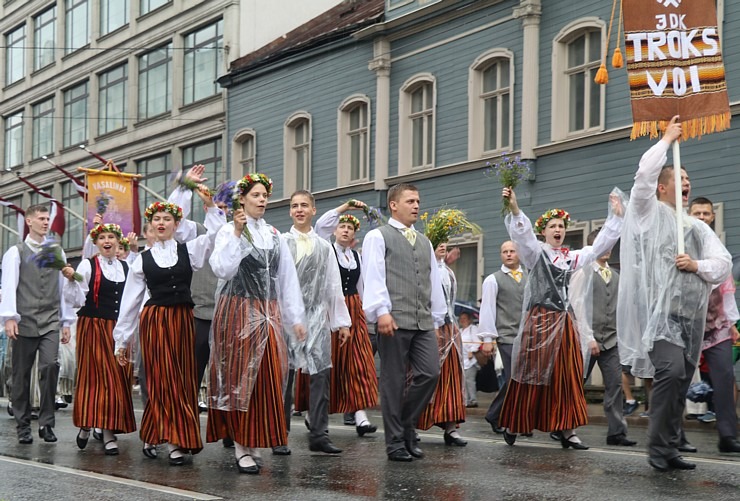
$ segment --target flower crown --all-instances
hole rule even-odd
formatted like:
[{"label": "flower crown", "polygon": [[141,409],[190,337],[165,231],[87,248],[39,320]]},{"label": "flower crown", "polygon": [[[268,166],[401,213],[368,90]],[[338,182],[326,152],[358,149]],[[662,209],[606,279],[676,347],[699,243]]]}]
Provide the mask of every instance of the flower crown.
[{"label": "flower crown", "polygon": [[158,202],[153,203],[147,207],[145,211],[144,216],[150,223],[155,213],[160,212],[168,212],[174,217],[175,221],[179,221],[182,219],[183,215],[182,209],[177,205],[173,203],[167,202]]},{"label": "flower crown", "polygon": [[119,239],[120,246],[121,244],[126,252],[130,250],[130,242],[128,238],[127,237],[123,237]]},{"label": "flower crown", "polygon": [[556,208],[547,211],[538,218],[535,224],[535,232],[539,234],[543,232],[550,220],[555,219],[559,219],[563,220],[565,228],[567,229],[570,223],[570,216],[568,212],[562,209]]},{"label": "flower crown", "polygon": [[339,217],[339,224],[346,223],[352,224],[356,232],[360,229],[360,220],[356,217],[354,215],[348,214],[344,214]]},{"label": "flower crown", "polygon": [[124,237],[121,229],[119,225],[111,223],[106,224],[100,224],[96,226],[90,231],[89,235],[93,242],[95,242],[100,234],[105,233],[113,233],[120,242]]},{"label": "flower crown", "polygon": [[252,173],[246,175],[236,183],[236,192],[242,195],[246,194],[254,184],[259,183],[263,184],[267,191],[267,195],[270,196],[272,192],[273,184],[271,179],[264,174],[260,173]]}]

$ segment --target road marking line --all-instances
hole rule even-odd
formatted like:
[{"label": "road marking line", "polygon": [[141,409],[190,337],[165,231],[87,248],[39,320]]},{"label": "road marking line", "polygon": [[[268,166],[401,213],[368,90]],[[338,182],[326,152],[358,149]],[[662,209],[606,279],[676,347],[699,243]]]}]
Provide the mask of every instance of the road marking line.
[{"label": "road marking line", "polygon": [[147,490],[179,496],[184,498],[207,501],[219,500],[223,498],[202,493],[149,483],[140,481],[91,472],[50,464],[43,463],[4,456],[0,456],[0,460],[25,466],[30,466],[83,477],[115,483]]}]

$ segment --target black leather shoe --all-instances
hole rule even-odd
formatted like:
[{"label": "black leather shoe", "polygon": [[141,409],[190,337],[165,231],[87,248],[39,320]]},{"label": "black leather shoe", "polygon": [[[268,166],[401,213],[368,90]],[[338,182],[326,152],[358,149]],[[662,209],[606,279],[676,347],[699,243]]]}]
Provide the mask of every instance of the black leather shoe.
[{"label": "black leather shoe", "polygon": [[562,439],[562,432],[558,431],[554,431],[549,433],[549,435],[552,440],[557,441],[561,441]]},{"label": "black leather shoe", "polygon": [[638,442],[631,440],[627,439],[625,435],[616,435],[612,436],[607,436],[606,441],[607,445],[626,446],[634,446]]},{"label": "black leather shoe", "polygon": [[498,434],[504,434],[505,430],[505,428],[503,427],[495,427],[493,431]]},{"label": "black leather shoe", "polygon": [[249,454],[245,454],[237,460],[237,465],[239,473],[250,474],[258,474],[260,469],[256,462],[254,465],[246,466],[241,466],[240,462],[242,458],[251,456]]},{"label": "black leather shoe", "polygon": [[499,428],[497,423],[495,421],[491,420],[486,416],[484,418],[490,425],[493,432],[498,433],[502,433],[501,428]]},{"label": "black leather shoe", "polygon": [[405,448],[408,453],[412,456],[419,459],[423,458],[424,454],[422,450],[418,447],[417,447],[415,443],[407,440],[405,443]]},{"label": "black leather shoe", "polygon": [[289,447],[286,445],[282,445],[280,446],[276,446],[272,448],[272,451],[273,455],[284,456],[291,455],[291,451]]},{"label": "black leather shoe", "polygon": [[694,453],[698,452],[698,449],[686,441],[682,443],[677,447],[678,451],[686,453]]},{"label": "black leather shoe", "polygon": [[185,462],[185,456],[183,455],[178,456],[174,457],[173,456],[174,453],[180,451],[180,449],[175,449],[169,453],[169,464],[172,466],[180,466],[184,464]]},{"label": "black leather shoe", "polygon": [[740,442],[737,438],[728,436],[721,438],[718,447],[720,452],[725,453],[740,453]]},{"label": "black leather shoe", "polygon": [[[79,449],[85,449],[85,448],[87,444],[88,443],[90,430],[89,429],[85,430],[84,429],[81,428],[76,438],[76,443]],[[89,434],[86,438],[81,438],[81,434],[85,431]]]},{"label": "black leather shoe", "polygon": [[102,432],[97,431],[97,429],[94,429],[92,435],[95,440],[102,441],[103,439],[103,437]]},{"label": "black leather shoe", "polygon": [[39,434],[40,438],[44,439],[45,442],[56,442],[57,438],[55,435],[51,426],[46,426],[39,428]]},{"label": "black leather shoe", "polygon": [[358,436],[362,437],[366,434],[369,433],[373,433],[377,431],[377,426],[376,426],[369,423],[360,426],[356,426],[356,429]]},{"label": "black leather shoe", "polygon": [[29,429],[25,429],[27,430],[24,430],[18,434],[18,440],[20,444],[32,444],[33,442],[33,437],[31,432]]},{"label": "black leather shoe", "polygon": [[323,452],[329,454],[337,454],[343,451],[337,447],[328,439],[324,439],[318,442],[309,443],[309,450],[313,452]]},{"label": "black leather shoe", "polygon": [[515,443],[517,436],[516,434],[509,433],[505,428],[503,431],[503,437],[505,441],[508,445],[513,446]]},{"label": "black leather shoe", "polygon": [[347,426],[356,426],[357,424],[354,415],[354,413],[345,413],[343,419],[343,424]]},{"label": "black leather shoe", "polygon": [[413,457],[404,449],[398,449],[388,454],[388,460],[393,461],[405,462],[409,462],[413,461]]},{"label": "black leather shoe", "polygon": [[305,418],[304,419],[304,424],[307,430],[310,431],[311,431],[311,427],[307,417]]},{"label": "black leather shoe", "polygon": [[579,442],[575,442],[570,440],[571,437],[575,436],[575,434],[571,435],[566,439],[561,432],[561,445],[563,449],[573,448],[575,450],[587,450],[590,448]]},{"label": "black leather shoe", "polygon": [[12,406],[10,402],[8,402],[7,407],[7,411],[8,415],[12,417],[14,416],[14,412]]},{"label": "black leather shoe", "polygon": [[668,460],[667,459],[667,463],[670,468],[681,470],[692,470],[696,468],[696,464],[685,461],[681,456],[677,456],[673,458]]},{"label": "black leather shoe", "polygon": [[232,448],[234,447],[234,443],[233,439],[229,437],[226,437],[222,439],[222,444],[224,448]]},{"label": "black leather shoe", "polygon": [[649,457],[648,460],[649,465],[655,469],[661,472],[665,472],[669,470],[669,466],[667,461],[661,457]]},{"label": "black leather shoe", "polygon": [[468,442],[460,437],[454,437],[446,432],[445,432],[443,436],[446,445],[453,445],[462,447],[466,446]]},{"label": "black leather shoe", "polygon": [[[111,440],[110,440],[104,444],[104,449],[105,455],[118,455],[119,453],[119,449],[116,443],[117,439],[115,437]],[[114,446],[108,448],[108,444],[112,444],[113,442]]]}]

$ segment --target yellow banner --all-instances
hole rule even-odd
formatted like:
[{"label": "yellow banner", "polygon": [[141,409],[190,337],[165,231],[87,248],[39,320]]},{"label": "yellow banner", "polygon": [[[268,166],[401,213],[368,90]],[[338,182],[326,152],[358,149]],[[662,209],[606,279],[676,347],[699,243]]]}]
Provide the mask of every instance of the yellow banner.
[{"label": "yellow banner", "polygon": [[88,232],[92,229],[93,219],[97,213],[102,213],[104,222],[118,224],[125,235],[130,232],[140,233],[141,220],[138,196],[138,180],[141,176],[110,171],[79,168],[86,173],[86,183],[88,191],[87,206],[87,222]]}]

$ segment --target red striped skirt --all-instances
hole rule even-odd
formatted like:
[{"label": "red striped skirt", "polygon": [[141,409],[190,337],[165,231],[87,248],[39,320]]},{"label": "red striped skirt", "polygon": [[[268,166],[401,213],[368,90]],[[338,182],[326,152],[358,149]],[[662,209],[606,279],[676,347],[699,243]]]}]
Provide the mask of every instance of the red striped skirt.
[{"label": "red striped skirt", "polygon": [[77,382],[74,395],[73,420],[75,426],[81,428],[100,428],[118,433],[129,433],[137,430],[131,393],[132,371],[132,364],[122,366],[118,363],[114,353],[114,340],[112,334],[116,321],[105,319],[80,316],[77,323],[76,336]]},{"label": "red striped skirt", "polygon": [[439,329],[438,343],[441,350],[451,342],[450,348],[440,367],[440,374],[433,397],[419,418],[417,424],[417,428],[427,430],[436,424],[441,425],[445,423],[460,423],[465,421],[465,389],[464,372],[461,362],[458,344],[451,339],[460,335],[456,325],[448,323]]},{"label": "red striped skirt", "polygon": [[140,345],[146,376],[146,382],[149,399],[142,418],[140,436],[144,442],[152,444],[169,443],[192,453],[200,452],[202,445],[197,397],[197,374],[194,347],[194,320],[192,307],[185,305],[161,306],[149,305],[142,310],[140,324]]},{"label": "red striped skirt", "polygon": [[[499,422],[501,427],[507,427],[514,433],[529,433],[535,429],[546,432],[573,429],[588,423],[588,417],[583,385],[583,360],[579,338],[570,314],[562,311],[552,311],[536,306],[527,316],[535,316],[538,321],[525,323],[530,329],[523,332],[518,362],[521,367],[535,368],[544,366],[553,357],[547,348],[551,346],[544,339],[552,334],[550,326],[563,325],[559,349],[554,358],[549,385],[537,385],[521,383],[512,378],[509,383]],[[541,345],[541,349],[533,348]]]},{"label": "red striped skirt", "polygon": [[[276,300],[269,303],[271,321],[267,322],[267,337],[248,401],[247,410],[221,410],[208,408],[207,441],[214,442],[227,437],[246,447],[263,448],[287,445],[287,429],[284,412],[283,389],[287,356],[282,336],[279,312]],[[241,333],[240,324],[248,323],[249,315],[239,315],[239,311],[244,312],[254,308],[264,310],[264,301],[256,301],[245,304],[249,299],[233,298],[219,300],[213,320],[213,342],[212,359],[228,360],[224,369],[224,375],[233,387],[245,391],[242,381],[246,367],[255,362],[251,358],[257,353],[255,343],[261,343],[262,337],[250,335],[230,337],[226,339],[215,339],[225,333]],[[214,385],[219,377],[219,367],[211,363],[209,384]],[[228,349],[229,353],[218,354],[218,347]],[[209,387],[209,402],[214,390]],[[224,327],[223,322],[231,322],[228,328]],[[263,318],[265,313],[256,314]]]}]

